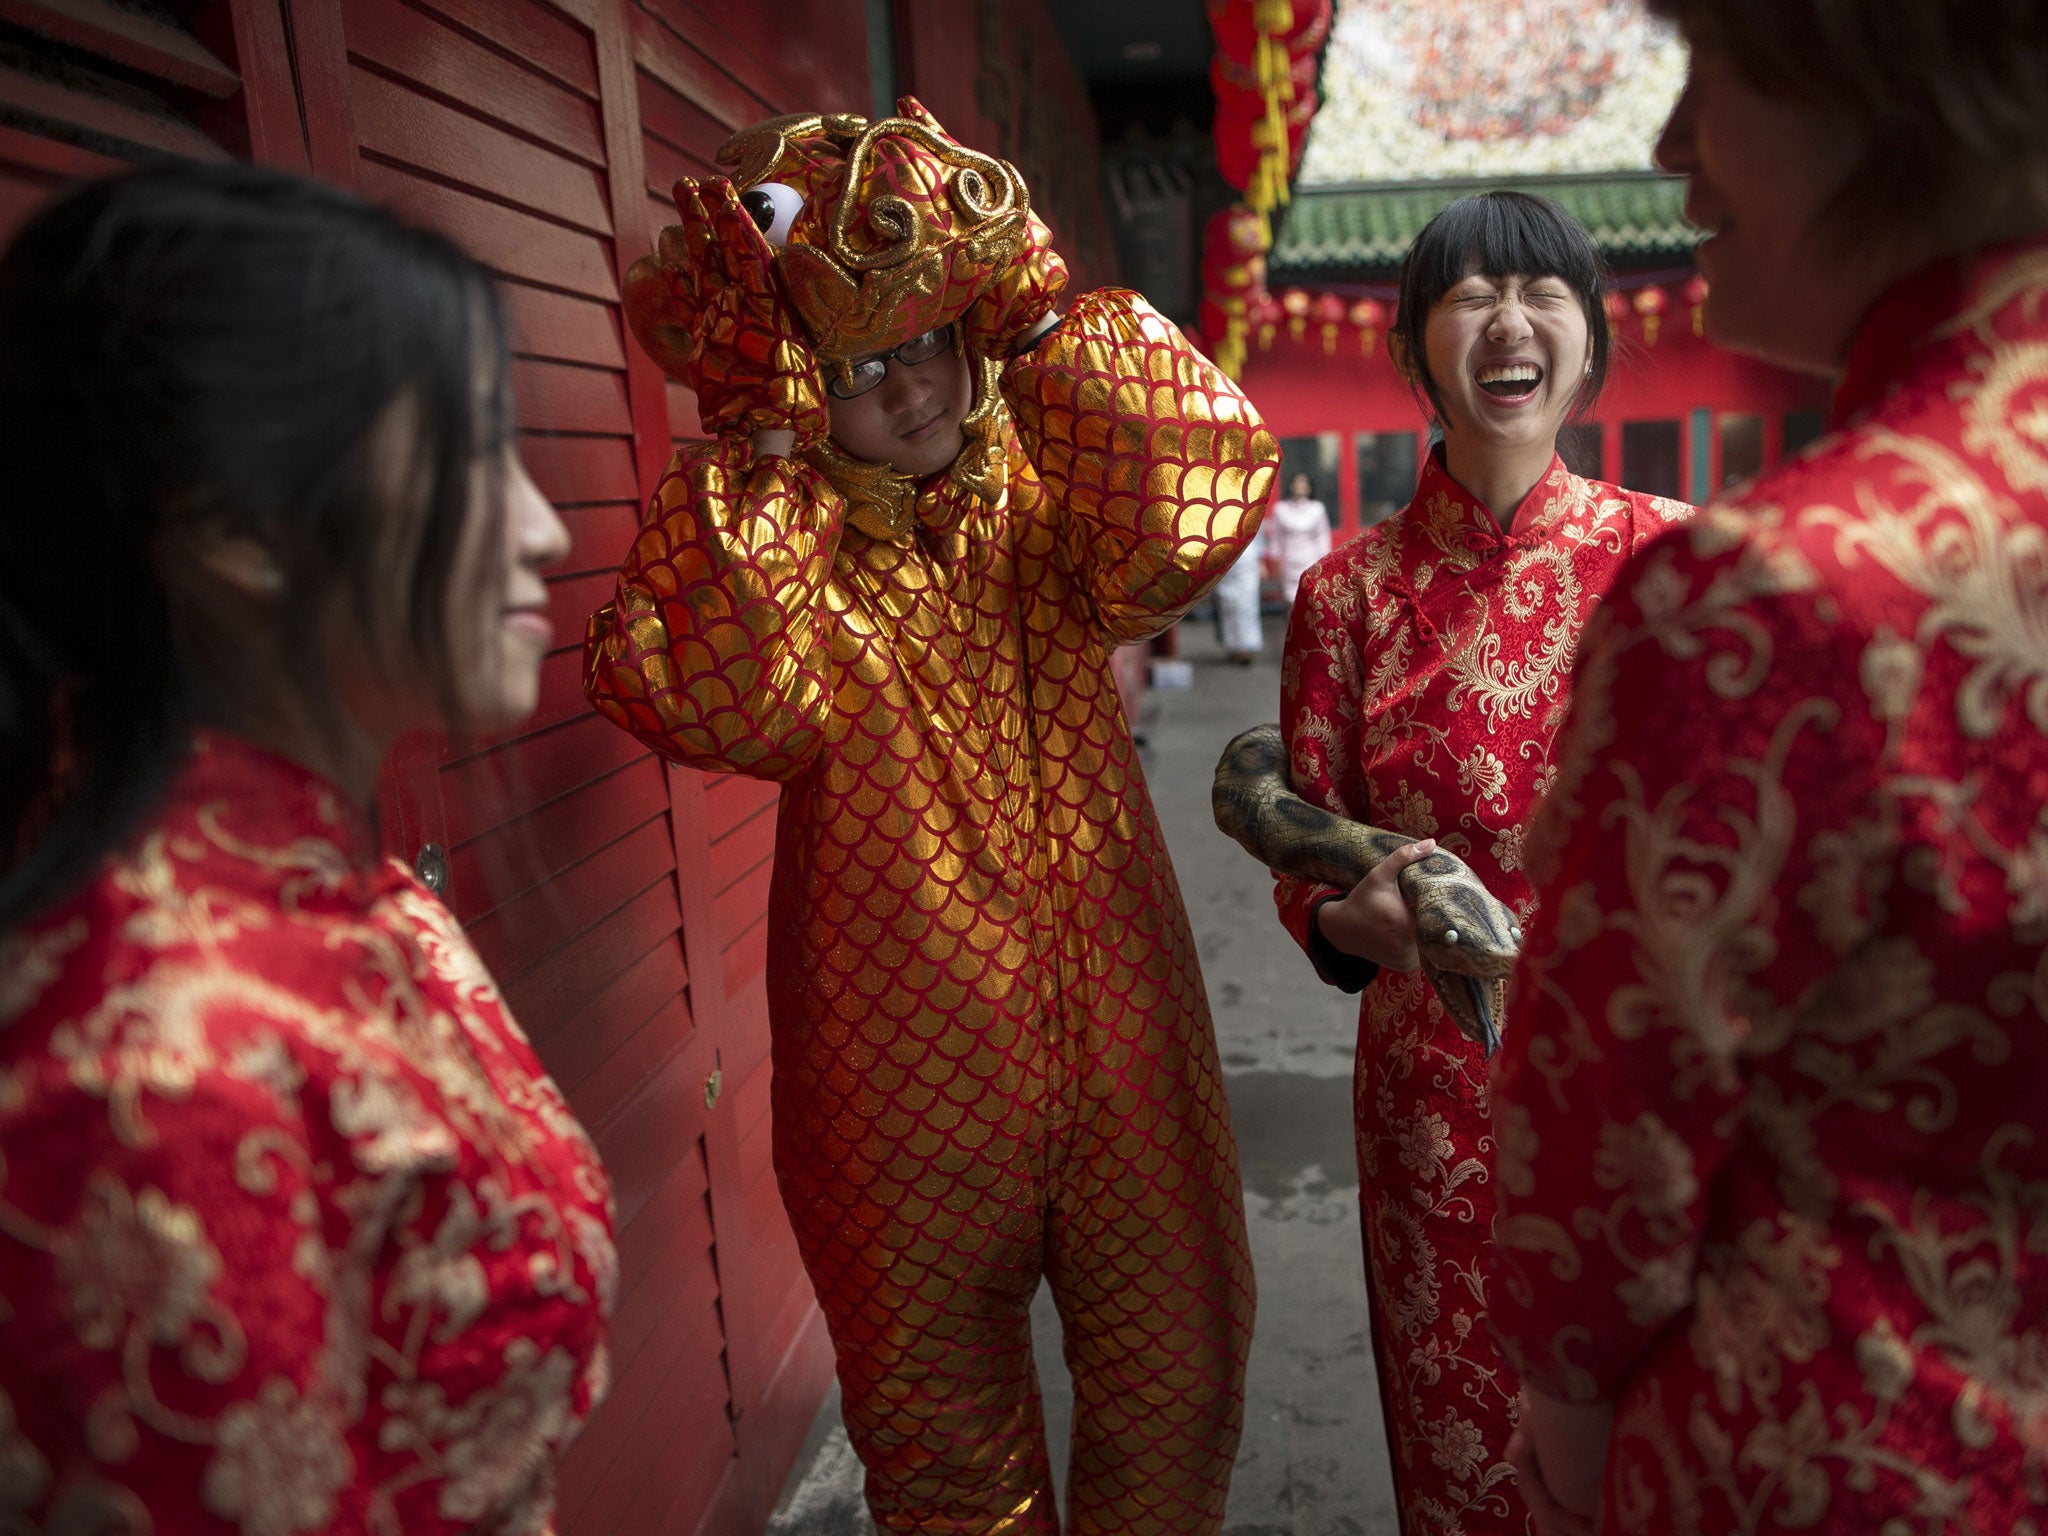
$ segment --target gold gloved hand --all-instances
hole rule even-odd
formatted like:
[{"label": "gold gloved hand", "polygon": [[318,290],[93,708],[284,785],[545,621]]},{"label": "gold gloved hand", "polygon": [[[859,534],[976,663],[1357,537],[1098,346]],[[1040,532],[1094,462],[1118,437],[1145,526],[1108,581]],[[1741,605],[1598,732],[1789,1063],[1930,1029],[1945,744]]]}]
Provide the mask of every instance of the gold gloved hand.
[{"label": "gold gloved hand", "polygon": [[635,336],[667,373],[696,392],[704,430],[714,434],[790,429],[801,443],[822,437],[829,429],[821,376],[802,323],[784,295],[774,265],[774,253],[726,179],[678,180],[673,193],[681,222],[663,229],[657,254],[637,260],[627,274],[623,304]]},{"label": "gold gloved hand", "polygon": [[993,269],[962,318],[967,344],[997,361],[1009,358],[1026,335],[1055,308],[1068,283],[1068,268],[1053,247],[1051,231],[1035,213],[1030,213],[1013,255]]}]

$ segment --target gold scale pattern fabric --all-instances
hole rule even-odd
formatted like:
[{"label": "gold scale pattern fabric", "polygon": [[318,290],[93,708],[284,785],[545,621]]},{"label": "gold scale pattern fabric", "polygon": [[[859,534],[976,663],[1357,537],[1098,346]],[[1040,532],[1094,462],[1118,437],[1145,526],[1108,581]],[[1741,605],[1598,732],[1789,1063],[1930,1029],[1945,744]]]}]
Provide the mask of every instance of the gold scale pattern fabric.
[{"label": "gold scale pattern fabric", "polygon": [[1114,645],[1161,631],[1212,586],[1257,532],[1278,449],[1238,390],[1132,293],[1091,293],[1002,377],[1004,477],[990,496],[943,476],[894,510],[858,494],[857,469],[829,451],[757,459],[739,435],[681,451],[655,495],[612,602],[589,626],[586,685],[598,709],[676,762],[781,781],[783,791],[769,923],[775,1157],[782,1193],[835,1343],[849,1431],[867,1468],[870,1509],[884,1531],[1057,1532],[1029,1341],[1028,1309],[1043,1274],[1058,1300],[1076,1391],[1069,1530],[1190,1536],[1218,1530],[1240,1430],[1253,1289],[1233,1136],[1192,936],[1107,663]]}]

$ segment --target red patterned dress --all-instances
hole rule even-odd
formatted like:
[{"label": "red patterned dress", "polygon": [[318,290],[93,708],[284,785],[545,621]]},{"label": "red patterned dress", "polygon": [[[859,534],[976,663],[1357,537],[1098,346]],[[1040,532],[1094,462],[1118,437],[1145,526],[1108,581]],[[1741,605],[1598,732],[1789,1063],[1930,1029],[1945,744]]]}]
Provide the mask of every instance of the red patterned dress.
[{"label": "red patterned dress", "polygon": [[154,823],[81,894],[0,943],[0,1529],[140,1533],[538,1533],[552,1530],[554,1464],[605,1391],[604,1319],[616,1281],[607,1184],[595,1154],[446,909],[397,864],[364,868],[336,791],[303,770],[232,737],[205,735]]},{"label": "red patterned dress", "polygon": [[[1439,453],[1429,457],[1412,504],[1310,569],[1294,610],[1282,670],[1282,719],[1295,787],[1306,799],[1358,821],[1440,841],[1526,922],[1533,903],[1521,856],[1527,819],[1554,776],[1552,744],[1563,717],[1574,650],[1588,618],[1635,547],[1690,513],[1685,506],[1576,477],[1557,458],[1503,531],[1491,512],[1448,476]],[[1482,1267],[1494,1202],[1486,1062],[1440,1006],[1421,973],[1380,975],[1312,933],[1313,908],[1341,891],[1283,876],[1275,891],[1283,921],[1330,982],[1364,994],[1354,1081],[1354,1112],[1374,1344],[1405,1530],[1411,1534],[1522,1531],[1527,1520],[1503,1452],[1517,1389],[1485,1330]]]},{"label": "red patterned dress", "polygon": [[1881,300],[1856,338],[1835,406],[1839,430],[1733,502],[1645,550],[1621,580],[1604,632],[1587,646],[1559,786],[1539,828],[1543,914],[1530,933],[1499,1083],[1501,1219],[1493,1320],[1529,1384],[1559,1399],[1619,1402],[1606,1473],[1604,1531],[2013,1533],[2048,1529],[2048,608],[2048,240],[1918,273]]}]

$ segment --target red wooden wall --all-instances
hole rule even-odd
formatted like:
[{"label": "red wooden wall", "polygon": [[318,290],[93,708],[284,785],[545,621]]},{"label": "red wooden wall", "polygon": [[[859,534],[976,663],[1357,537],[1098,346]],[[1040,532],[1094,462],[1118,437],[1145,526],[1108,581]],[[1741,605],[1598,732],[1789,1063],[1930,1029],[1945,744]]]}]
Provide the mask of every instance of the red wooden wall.
[{"label": "red wooden wall", "polygon": [[385,798],[401,854],[437,843],[449,853],[447,895],[603,1153],[617,1186],[622,1272],[611,1395],[563,1469],[564,1531],[747,1535],[759,1530],[829,1384],[830,1353],[769,1172],[763,954],[774,788],[667,768],[585,707],[578,684],[582,622],[601,601],[674,438],[697,430],[695,404],[627,343],[619,314],[619,276],[673,214],[666,190],[677,176],[711,174],[714,147],[734,129],[786,110],[869,108],[865,8],[839,0],[715,7],[670,0],[174,0],[155,21],[95,0],[0,0],[0,96],[0,236],[64,181],[156,154],[253,157],[346,184],[449,233],[502,277],[515,329],[515,382],[526,462],[571,529],[574,553],[550,581],[558,648],[546,661],[540,713],[514,736],[460,747],[420,741],[401,756]]}]

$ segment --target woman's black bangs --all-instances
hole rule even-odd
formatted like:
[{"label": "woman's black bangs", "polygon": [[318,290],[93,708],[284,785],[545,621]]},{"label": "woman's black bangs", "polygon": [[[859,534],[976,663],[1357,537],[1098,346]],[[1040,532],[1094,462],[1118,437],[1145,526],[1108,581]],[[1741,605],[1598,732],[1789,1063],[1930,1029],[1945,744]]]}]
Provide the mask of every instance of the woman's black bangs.
[{"label": "woman's black bangs", "polygon": [[1524,194],[1499,192],[1466,197],[1447,207],[1424,233],[1418,247],[1420,282],[1412,296],[1426,313],[1461,280],[1475,272],[1488,278],[1557,276],[1583,298],[1597,299],[1600,283],[1596,257],[1567,214],[1553,203]]}]

